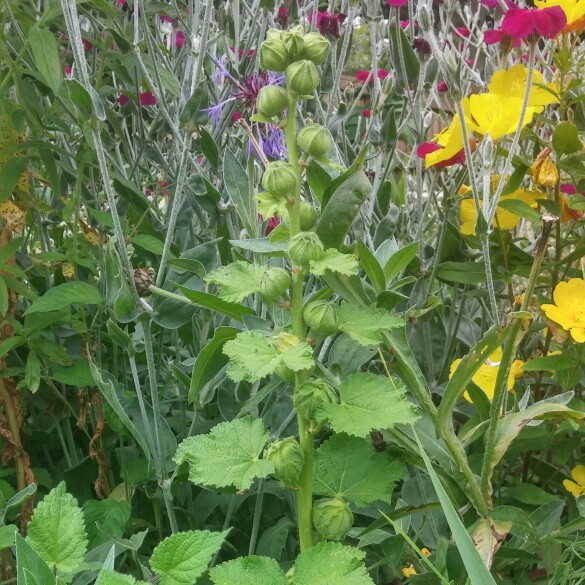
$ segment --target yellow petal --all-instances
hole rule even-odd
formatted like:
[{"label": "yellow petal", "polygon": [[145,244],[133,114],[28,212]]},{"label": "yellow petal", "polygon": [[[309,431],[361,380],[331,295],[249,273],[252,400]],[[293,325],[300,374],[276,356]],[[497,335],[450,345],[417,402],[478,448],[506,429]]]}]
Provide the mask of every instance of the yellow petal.
[{"label": "yellow petal", "polygon": [[571,477],[579,484],[585,489],[585,465],[576,465],[571,471]]},{"label": "yellow petal", "polygon": [[[528,76],[528,68],[521,64],[518,64],[507,70],[499,70],[495,72],[488,87],[490,93],[508,97],[515,97],[523,99],[525,92]],[[559,86],[553,83],[545,84],[542,74],[537,71],[533,71],[533,84],[529,96],[529,106],[542,106],[558,102]]]},{"label": "yellow petal", "polygon": [[570,332],[573,339],[578,343],[585,343],[585,328],[571,328]]},{"label": "yellow petal", "polygon": [[563,480],[563,485],[567,491],[571,493],[575,497],[585,494],[585,488],[581,486],[570,480]]}]

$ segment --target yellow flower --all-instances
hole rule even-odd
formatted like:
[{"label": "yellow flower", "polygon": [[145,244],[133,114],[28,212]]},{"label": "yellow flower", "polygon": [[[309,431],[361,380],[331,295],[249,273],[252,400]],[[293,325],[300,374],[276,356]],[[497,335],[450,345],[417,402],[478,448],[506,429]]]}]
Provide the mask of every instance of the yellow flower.
[{"label": "yellow flower", "polygon": [[538,155],[530,168],[533,176],[533,183],[536,185],[551,186],[555,186],[559,179],[559,172],[550,155],[551,151],[550,147],[545,147]]},{"label": "yellow flower", "polygon": [[417,573],[412,564],[408,567],[406,567],[402,568],[402,573],[404,577],[408,578],[412,576],[417,574]]},{"label": "yellow flower", "polygon": [[421,549],[422,554],[426,557],[432,556],[430,555],[432,554],[431,552],[428,548],[425,547]]},{"label": "yellow flower", "polygon": [[[475,227],[477,220],[477,212],[475,204],[472,199],[468,198],[461,201],[459,214],[460,220],[460,230],[463,235],[475,235]],[[541,199],[546,199],[546,194],[539,191],[532,191],[521,188],[508,195],[501,196],[500,202],[508,200],[517,200],[522,201],[533,208],[537,207],[537,201]],[[517,226],[520,221],[520,217],[498,205],[492,226],[502,229],[512,229]],[[497,175],[492,178],[492,187],[494,191],[498,184],[500,177]],[[464,185],[459,192],[463,194],[471,193],[471,188]]]},{"label": "yellow flower", "polygon": [[[470,119],[472,130],[481,135],[489,134],[493,140],[497,140],[509,134],[515,133],[518,127],[521,113],[523,100],[519,97],[511,97],[488,93],[470,95],[467,104],[464,99],[463,104]],[[528,106],[522,124],[523,128],[531,122],[535,113],[543,108],[535,106]]]},{"label": "yellow flower", "polygon": [[580,32],[585,25],[585,5],[579,0],[535,0],[534,5],[540,9],[555,6],[560,6],[565,13],[567,20],[567,24],[564,30],[567,32]]},{"label": "yellow flower", "polygon": [[567,491],[569,491],[574,497],[585,495],[585,465],[578,465],[571,470],[571,475],[574,481],[566,479],[563,481],[563,485]]},{"label": "yellow flower", "polygon": [[[490,401],[494,398],[496,381],[502,356],[502,352],[501,348],[497,348],[479,368],[477,372],[473,375],[472,380],[486,395]],[[514,385],[515,379],[523,374],[521,367],[523,363],[521,360],[514,360],[508,376],[507,385],[508,392],[512,390]],[[452,376],[462,360],[458,359],[451,364],[450,371],[450,378]],[[463,397],[469,402],[473,402],[467,390]]]},{"label": "yellow flower", "polygon": [[[499,70],[494,73],[488,87],[489,93],[507,97],[514,97],[523,99],[525,91],[528,75],[528,68],[521,64],[518,64],[507,70]],[[545,84],[542,74],[536,70],[533,73],[533,84],[529,96],[529,101],[528,105],[534,107],[543,106],[558,102],[559,85],[553,83]]]},{"label": "yellow flower", "polygon": [[574,278],[566,282],[560,282],[556,287],[553,293],[553,299],[555,304],[543,304],[541,307],[547,318],[561,326],[565,330],[570,332],[572,338],[579,343],[585,343],[585,283],[584,279]]}]

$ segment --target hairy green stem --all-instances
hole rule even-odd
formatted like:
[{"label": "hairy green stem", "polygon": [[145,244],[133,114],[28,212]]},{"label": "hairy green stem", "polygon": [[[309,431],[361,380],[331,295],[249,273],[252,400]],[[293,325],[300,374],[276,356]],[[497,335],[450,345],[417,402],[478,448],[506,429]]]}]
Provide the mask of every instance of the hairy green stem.
[{"label": "hairy green stem", "polygon": [[[312,509],[313,471],[313,436],[308,430],[308,423],[302,416],[298,415],[299,438],[304,454],[304,463],[297,494],[298,516],[298,524],[301,552],[313,546]],[[300,232],[300,201],[301,171],[298,159],[296,128],[296,115],[297,105],[295,97],[289,94],[286,126],[284,130],[286,139],[289,162],[295,168],[298,178],[296,188],[289,201],[290,236],[291,238]],[[305,328],[302,315],[303,301],[303,278],[302,267],[292,266],[291,315],[293,332],[302,342],[305,338]],[[295,379],[295,391],[302,382],[298,373]]]},{"label": "hairy green stem", "polygon": [[489,423],[485,438],[485,450],[483,459],[480,484],[483,497],[490,509],[492,505],[492,492],[491,479],[493,468],[492,460],[496,444],[498,423],[501,419],[503,407],[508,389],[507,382],[510,370],[519,344],[527,327],[526,316],[522,314],[528,311],[538,275],[540,271],[540,267],[544,257],[549,236],[553,223],[545,221],[543,227],[540,241],[535,256],[520,309],[521,315],[515,317],[504,342],[502,358],[499,367],[496,381],[494,398],[491,404]]}]

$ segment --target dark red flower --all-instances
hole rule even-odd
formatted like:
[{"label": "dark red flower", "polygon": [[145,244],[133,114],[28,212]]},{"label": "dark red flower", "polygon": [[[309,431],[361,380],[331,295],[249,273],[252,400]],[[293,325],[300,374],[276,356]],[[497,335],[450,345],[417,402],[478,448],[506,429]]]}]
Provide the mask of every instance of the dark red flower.
[{"label": "dark red flower", "polygon": [[442,92],[446,92],[448,91],[448,87],[445,81],[443,80],[444,81],[440,81],[437,85],[437,91]]},{"label": "dark red flower", "polygon": [[367,118],[371,117],[371,110],[367,109],[365,109],[361,111],[361,115]]},{"label": "dark red flower", "polygon": [[175,36],[175,44],[177,48],[181,48],[184,44],[184,34],[181,30],[177,30]]},{"label": "dark red flower", "polygon": [[278,226],[280,222],[278,217],[276,215],[269,219],[267,225],[265,229],[265,235],[267,236]]},{"label": "dark red flower", "polygon": [[140,103],[142,106],[151,105],[156,105],[157,101],[155,96],[150,91],[146,91],[146,92],[141,93],[139,99]]},{"label": "dark red flower", "polygon": [[241,118],[242,117],[241,112],[237,111],[235,111],[232,116],[232,122],[234,123],[238,122]]},{"label": "dark red flower", "polygon": [[129,99],[127,95],[121,94],[117,99],[118,104],[119,104],[122,106],[128,103],[129,101]]},{"label": "dark red flower", "polygon": [[289,18],[288,15],[288,11],[286,7],[280,7],[275,18],[275,21],[284,29],[287,27]]},{"label": "dark red flower", "polygon": [[425,39],[421,37],[415,37],[413,43],[413,48],[425,56],[431,53],[431,48],[429,42]]},{"label": "dark red flower", "polygon": [[89,51],[92,50],[93,46],[94,46],[93,43],[86,39],[82,37],[82,43],[85,51]]},{"label": "dark red flower", "polygon": [[[325,11],[319,11],[317,14],[317,27],[322,35],[326,36],[328,35],[336,39],[340,37],[340,25],[346,20],[346,15],[338,12],[332,13]],[[312,22],[312,13],[309,16],[309,21]]]}]

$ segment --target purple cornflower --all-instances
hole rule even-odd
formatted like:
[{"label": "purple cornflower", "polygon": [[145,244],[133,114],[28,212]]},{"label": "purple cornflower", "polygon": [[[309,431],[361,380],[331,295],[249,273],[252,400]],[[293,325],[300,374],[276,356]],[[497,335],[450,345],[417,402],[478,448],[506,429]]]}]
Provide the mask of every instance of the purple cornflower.
[{"label": "purple cornflower", "polygon": [[[281,85],[285,77],[272,72],[253,73],[245,76],[237,80],[227,68],[224,57],[216,62],[218,69],[212,76],[214,83],[218,86],[227,81],[233,88],[231,96],[215,105],[203,110],[208,113],[216,126],[218,126],[225,106],[231,102],[237,102],[239,107],[249,118],[256,113],[256,99],[261,88],[270,85]],[[252,128],[258,144],[266,156],[272,158],[282,158],[286,156],[287,152],[285,145],[285,140],[283,131],[272,124],[263,124],[253,123]],[[250,140],[247,147],[248,156],[255,148]]]}]

